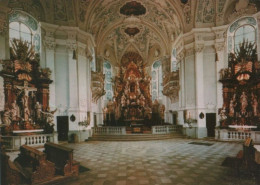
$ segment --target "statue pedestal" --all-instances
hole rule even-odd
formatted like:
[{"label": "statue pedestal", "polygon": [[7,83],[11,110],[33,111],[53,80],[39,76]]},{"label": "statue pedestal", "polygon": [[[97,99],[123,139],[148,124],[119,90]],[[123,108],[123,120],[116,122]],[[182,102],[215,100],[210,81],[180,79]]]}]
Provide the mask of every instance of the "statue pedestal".
[{"label": "statue pedestal", "polygon": [[25,121],[23,124],[23,128],[26,130],[33,130],[34,128],[29,121]]}]

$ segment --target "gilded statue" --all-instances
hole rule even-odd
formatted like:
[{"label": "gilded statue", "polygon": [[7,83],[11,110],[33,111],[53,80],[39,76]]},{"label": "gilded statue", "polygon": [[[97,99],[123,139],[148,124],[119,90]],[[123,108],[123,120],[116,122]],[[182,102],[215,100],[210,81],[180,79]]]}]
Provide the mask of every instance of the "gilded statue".
[{"label": "gilded statue", "polygon": [[229,115],[230,117],[234,117],[235,109],[236,104],[237,106],[236,99],[236,95],[234,94],[235,95],[231,98],[229,106]]},{"label": "gilded statue", "polygon": [[2,121],[3,125],[8,126],[10,125],[12,121],[11,120],[11,113],[9,109],[7,108],[6,108],[3,113],[2,117]]},{"label": "gilded statue", "polygon": [[258,116],[258,103],[257,96],[252,93],[252,102],[253,114],[254,116]]},{"label": "gilded statue", "polygon": [[14,121],[18,121],[18,120],[20,117],[20,109],[18,105],[17,106],[16,101],[14,101],[11,105],[11,111],[10,109],[11,116],[11,120]]},{"label": "gilded statue", "polygon": [[35,105],[36,119],[39,120],[42,118],[41,114],[42,114],[41,110],[42,112],[42,105],[38,102],[37,101]]},{"label": "gilded statue", "polygon": [[240,97],[241,109],[241,114],[244,115],[246,114],[246,109],[248,105],[248,101],[247,96],[245,92],[246,91],[243,91]]}]

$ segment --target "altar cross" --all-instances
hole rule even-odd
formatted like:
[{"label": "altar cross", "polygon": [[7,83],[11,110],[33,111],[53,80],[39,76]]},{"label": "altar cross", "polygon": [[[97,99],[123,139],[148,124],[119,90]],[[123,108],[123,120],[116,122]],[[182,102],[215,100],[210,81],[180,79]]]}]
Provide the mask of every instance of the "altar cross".
[{"label": "altar cross", "polygon": [[24,95],[27,96],[28,96],[28,93],[31,92],[37,91],[37,88],[32,87],[28,87],[28,82],[26,81],[24,81],[24,86],[17,86],[16,84],[15,88],[20,89],[18,90],[24,91]]}]

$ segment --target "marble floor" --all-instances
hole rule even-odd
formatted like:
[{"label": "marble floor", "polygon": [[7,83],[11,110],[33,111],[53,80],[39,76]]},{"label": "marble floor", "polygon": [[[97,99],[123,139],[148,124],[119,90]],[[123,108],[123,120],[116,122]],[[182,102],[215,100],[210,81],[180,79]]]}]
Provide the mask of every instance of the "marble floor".
[{"label": "marble floor", "polygon": [[[246,175],[236,176],[233,170],[227,167],[220,166],[227,156],[236,156],[237,152],[242,149],[242,143],[216,142],[212,141],[185,139],[167,139],[169,140],[145,141],[121,142],[94,141],[76,144],[66,144],[64,145],[74,149],[74,159],[80,162],[84,166],[90,169],[88,171],[81,173],[78,180],[64,183],[61,184],[66,185],[146,185],[166,184],[179,185],[248,185],[255,184],[253,177]],[[204,142],[214,144],[210,146],[189,144],[192,142]]]}]

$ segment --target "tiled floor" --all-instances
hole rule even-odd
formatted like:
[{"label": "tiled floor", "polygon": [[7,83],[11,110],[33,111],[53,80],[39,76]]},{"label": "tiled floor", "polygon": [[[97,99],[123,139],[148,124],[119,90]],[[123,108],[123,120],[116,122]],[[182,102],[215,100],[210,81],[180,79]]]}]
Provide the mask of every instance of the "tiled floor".
[{"label": "tiled floor", "polygon": [[207,141],[201,141],[206,142],[215,143],[211,146],[198,145],[188,144],[199,140],[181,139],[170,139],[168,140],[148,141],[126,142],[89,142],[77,144],[65,144],[69,147],[74,148],[74,159],[80,162],[84,166],[91,170],[81,173],[77,181],[63,183],[63,185],[137,185],[141,184],[154,185],[158,184],[189,185],[248,185],[255,184],[253,178],[248,175],[237,177],[231,169],[221,166],[224,159],[228,156],[235,156],[238,151],[242,149],[242,144],[236,143],[230,143]]}]

